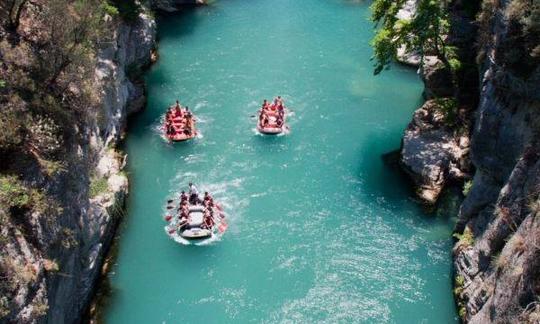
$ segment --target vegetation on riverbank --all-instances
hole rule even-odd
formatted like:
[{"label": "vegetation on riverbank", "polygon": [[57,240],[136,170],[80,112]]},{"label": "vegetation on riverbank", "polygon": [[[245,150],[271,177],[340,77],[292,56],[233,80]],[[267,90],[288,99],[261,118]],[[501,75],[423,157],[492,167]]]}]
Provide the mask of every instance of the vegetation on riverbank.
[{"label": "vegetation on riverbank", "polygon": [[107,180],[103,178],[90,182],[90,166],[95,163],[85,151],[91,136],[88,132],[92,125],[99,123],[102,114],[101,89],[96,85],[95,74],[98,52],[112,40],[114,30],[120,21],[133,21],[140,13],[139,5],[135,1],[103,0],[68,1],[60,0],[37,1],[23,0],[8,0],[0,2],[0,126],[0,155],[7,158],[0,159],[0,237],[2,244],[0,251],[0,276],[4,278],[0,287],[0,321],[17,321],[14,316],[24,316],[28,322],[46,314],[49,307],[42,282],[44,276],[55,276],[60,266],[49,253],[61,254],[61,250],[71,250],[78,247],[81,238],[72,226],[77,220],[60,220],[67,209],[70,216],[76,208],[74,199],[85,199],[78,194],[87,182],[87,196],[94,196],[106,190]]},{"label": "vegetation on riverbank", "polygon": [[[538,222],[535,211],[528,206],[538,200],[539,191],[538,164],[539,155],[538,146],[540,123],[537,113],[540,101],[538,86],[540,71],[540,4],[536,1],[519,0],[505,1],[432,1],[428,0],[406,1],[376,0],[373,4],[373,21],[379,24],[379,29],[373,41],[376,74],[389,67],[398,54],[398,49],[406,49],[421,54],[420,71],[425,84],[426,104],[417,111],[404,136],[401,161],[419,188],[438,192],[447,183],[462,183],[465,199],[460,209],[455,235],[454,262],[456,272],[454,293],[459,315],[464,322],[536,322],[540,315],[538,280],[539,263]],[[465,155],[470,163],[449,159],[449,152],[459,152],[471,149],[472,159]],[[397,15],[406,4],[417,9],[409,20],[399,19]],[[437,114],[426,115],[426,106],[435,102],[444,118],[431,118]],[[473,164],[476,170],[462,169],[468,164]],[[475,171],[474,182],[467,173]],[[445,165],[444,158],[451,161]],[[481,87],[476,82],[480,79]]]}]

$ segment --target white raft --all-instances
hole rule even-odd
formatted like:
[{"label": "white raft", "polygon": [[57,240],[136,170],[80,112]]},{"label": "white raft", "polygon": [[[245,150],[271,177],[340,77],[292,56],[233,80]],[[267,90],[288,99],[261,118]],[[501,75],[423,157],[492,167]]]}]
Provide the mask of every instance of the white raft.
[{"label": "white raft", "polygon": [[226,229],[227,225],[222,215],[220,216],[214,217],[214,225],[211,229],[203,228],[202,227],[204,219],[204,207],[200,205],[193,205],[189,207],[188,225],[182,226],[179,215],[172,218],[169,223],[164,229],[168,236],[177,242],[183,244],[190,244],[193,240],[194,242],[209,241],[219,237]]}]

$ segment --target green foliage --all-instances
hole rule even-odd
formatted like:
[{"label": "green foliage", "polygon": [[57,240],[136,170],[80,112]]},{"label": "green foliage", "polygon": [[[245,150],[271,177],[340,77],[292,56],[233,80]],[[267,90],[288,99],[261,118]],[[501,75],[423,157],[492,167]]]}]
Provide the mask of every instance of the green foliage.
[{"label": "green foliage", "polygon": [[6,87],[6,81],[1,79],[0,80],[0,88],[2,88]]},{"label": "green foliage", "polygon": [[458,314],[460,317],[460,318],[464,319],[466,315],[466,308],[462,305],[459,306]]},{"label": "green foliage", "polygon": [[462,69],[463,66],[461,61],[457,58],[452,58],[448,60],[448,61],[452,70],[456,72]]},{"label": "green foliage", "polygon": [[469,227],[466,227],[462,234],[456,233],[453,234],[453,237],[457,238],[459,241],[458,245],[459,244],[464,247],[469,247],[473,245],[475,241],[474,236],[472,232]]},{"label": "green foliage", "polygon": [[467,196],[469,193],[473,185],[473,181],[471,180],[469,180],[464,183],[462,192],[464,196]]},{"label": "green foliage", "polygon": [[135,22],[138,17],[141,11],[140,7],[135,0],[110,0],[111,4],[115,7],[120,15],[124,21],[129,22]]},{"label": "green foliage", "polygon": [[109,2],[104,2],[102,6],[103,6],[103,11],[104,9],[105,13],[111,16],[115,16],[119,14],[119,10],[115,6],[108,3]]},{"label": "green foliage", "polygon": [[436,55],[444,61],[448,60],[446,53],[446,46],[442,38],[444,35],[448,34],[450,26],[447,9],[447,1],[425,0],[419,0],[417,6],[416,14],[409,21],[401,20],[396,17],[400,9],[404,7],[406,0],[375,0],[371,6],[372,12],[372,20],[379,28],[371,43],[374,50],[375,69],[373,73],[377,74],[387,67],[396,56],[398,49],[403,46],[409,49],[418,50],[422,56],[429,54]]},{"label": "green foliage", "polygon": [[26,134],[25,127],[25,120],[27,119],[20,110],[21,98],[15,95],[10,98],[10,102],[3,106],[0,110],[0,129],[2,130],[0,133],[0,151],[8,151],[16,149],[22,144]]},{"label": "green foliage", "polygon": [[53,213],[58,211],[56,202],[49,200],[42,190],[30,188],[22,184],[22,182],[13,176],[0,176],[0,205],[9,208],[30,209],[40,213]]},{"label": "green foliage", "polygon": [[463,291],[464,287],[464,277],[460,275],[458,275],[455,277],[454,288],[454,295],[457,297],[459,297]]},{"label": "green foliage", "polygon": [[28,189],[22,185],[20,181],[16,177],[12,176],[0,176],[0,205],[5,206],[9,208],[15,207],[20,208],[27,207],[30,201],[30,197],[28,193]]},{"label": "green foliage", "polygon": [[89,193],[90,198],[93,198],[99,195],[108,191],[108,182],[106,178],[101,178],[93,177],[90,182]]},{"label": "green foliage", "polygon": [[458,312],[459,316],[463,319],[466,315],[466,308],[465,308],[463,300],[461,299],[461,295],[464,289],[464,287],[465,281],[463,276],[459,275],[457,275],[454,280],[454,290],[453,290],[455,298],[456,298],[458,306]]},{"label": "green foliage", "polygon": [[446,124],[450,126],[454,126],[457,121],[457,117],[458,103],[455,98],[435,98],[435,104],[437,105],[437,109],[443,114]]}]

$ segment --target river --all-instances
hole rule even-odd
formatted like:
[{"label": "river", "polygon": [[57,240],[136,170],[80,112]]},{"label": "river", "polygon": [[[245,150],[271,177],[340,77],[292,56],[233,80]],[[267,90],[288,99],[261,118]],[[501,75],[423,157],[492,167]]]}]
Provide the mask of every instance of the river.
[{"label": "river", "polygon": [[[395,168],[384,163],[382,155],[399,148],[401,136],[415,108],[421,103],[422,85],[414,69],[397,66],[379,76],[373,76],[370,42],[373,33],[368,2],[333,0],[221,0],[209,6],[158,19],[160,59],[147,74],[148,102],[146,110],[131,121],[126,146],[131,184],[127,215],[120,231],[118,256],[109,276],[112,292],[104,312],[105,323],[252,323],[288,322],[292,323],[337,322],[457,323],[451,288],[451,231],[453,224],[448,208],[428,214],[414,200],[409,184]],[[229,228],[220,240],[206,246],[183,246],[165,236],[163,216],[165,201],[190,181],[211,192],[227,209]],[[201,136],[193,141],[171,145],[162,140],[158,131],[163,110],[177,98],[195,112]],[[267,137],[256,134],[254,114],[262,100],[279,95],[283,96],[292,113],[288,121],[292,131],[285,136]]]}]

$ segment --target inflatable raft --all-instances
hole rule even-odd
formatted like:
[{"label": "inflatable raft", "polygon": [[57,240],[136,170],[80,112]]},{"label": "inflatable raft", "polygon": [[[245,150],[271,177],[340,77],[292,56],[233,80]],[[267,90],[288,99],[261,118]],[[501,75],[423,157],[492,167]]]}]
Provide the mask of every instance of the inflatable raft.
[{"label": "inflatable raft", "polygon": [[261,109],[259,112],[259,119],[257,125],[257,129],[261,134],[276,135],[281,133],[285,130],[286,110],[285,106],[278,110],[275,104],[271,104],[267,109]]},{"label": "inflatable raft", "polygon": [[[164,227],[165,231],[169,237],[179,243],[185,244],[198,243],[218,237],[226,231],[227,225],[223,211],[217,204],[212,207],[206,206],[200,203],[189,205],[189,210],[188,217],[181,217],[180,213],[176,213],[177,207],[172,200],[167,207],[169,213],[174,213],[174,216],[170,214],[164,217],[168,224]],[[211,226],[208,226],[208,221],[205,217],[205,212],[207,217],[212,217]],[[210,216],[210,210],[212,212]]]},{"label": "inflatable raft", "polygon": [[175,106],[171,106],[165,118],[163,129],[166,138],[171,141],[176,142],[185,141],[196,137],[197,133],[195,125],[195,119],[193,115],[184,108],[176,108]]}]

